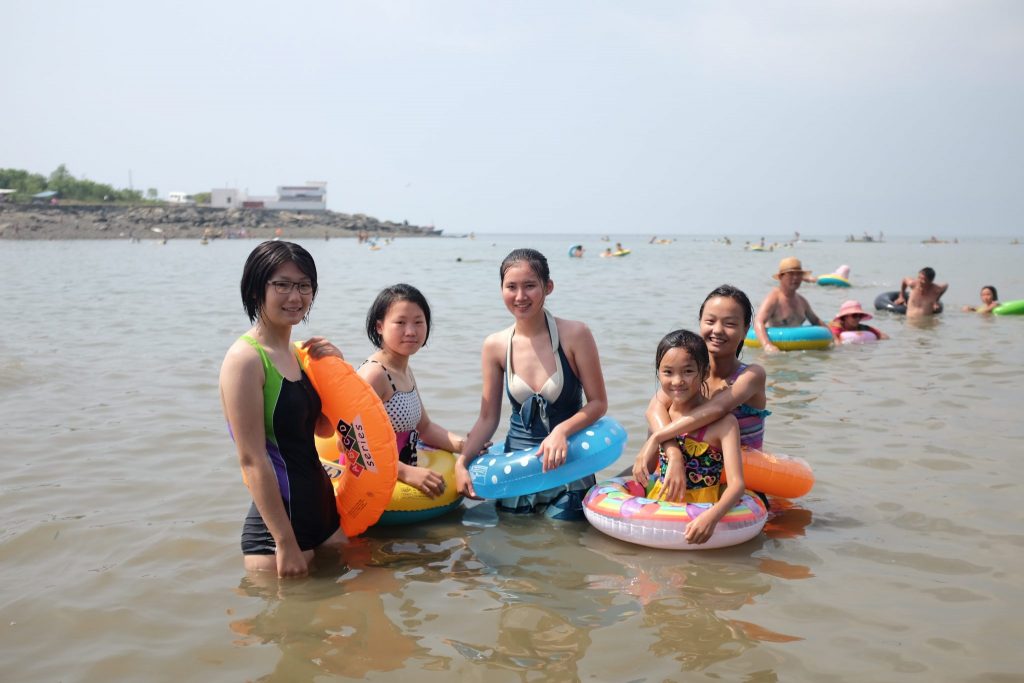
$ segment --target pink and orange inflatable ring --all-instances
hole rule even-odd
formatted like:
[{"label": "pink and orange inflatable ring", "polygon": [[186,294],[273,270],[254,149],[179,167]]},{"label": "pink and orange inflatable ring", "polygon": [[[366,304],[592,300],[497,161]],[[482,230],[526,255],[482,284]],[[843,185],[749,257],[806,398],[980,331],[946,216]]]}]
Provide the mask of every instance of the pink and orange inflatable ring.
[{"label": "pink and orange inflatable ring", "polygon": [[737,504],[720,519],[710,539],[705,544],[690,544],[685,537],[686,526],[713,505],[709,503],[674,503],[646,498],[644,489],[635,479],[615,478],[597,484],[591,488],[584,500],[584,513],[591,524],[607,535],[632,543],[658,548],[696,550],[720,548],[740,544],[755,537],[763,530],[767,517],[767,510],[758,498],[745,493]]}]

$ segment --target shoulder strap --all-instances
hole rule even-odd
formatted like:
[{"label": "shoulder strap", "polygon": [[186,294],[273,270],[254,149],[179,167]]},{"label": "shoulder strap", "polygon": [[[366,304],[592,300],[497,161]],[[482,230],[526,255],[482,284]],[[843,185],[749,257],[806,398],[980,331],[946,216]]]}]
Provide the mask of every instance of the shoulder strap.
[{"label": "shoulder strap", "polygon": [[393,391],[397,393],[398,391],[396,386],[387,368],[381,363],[373,359],[367,359],[359,366],[361,367],[367,363],[373,363],[379,365],[384,371]]},{"label": "shoulder strap", "polygon": [[256,350],[260,357],[265,373],[270,374],[281,375],[271,361],[263,347],[258,341],[249,335],[242,335],[241,339],[247,342]]}]

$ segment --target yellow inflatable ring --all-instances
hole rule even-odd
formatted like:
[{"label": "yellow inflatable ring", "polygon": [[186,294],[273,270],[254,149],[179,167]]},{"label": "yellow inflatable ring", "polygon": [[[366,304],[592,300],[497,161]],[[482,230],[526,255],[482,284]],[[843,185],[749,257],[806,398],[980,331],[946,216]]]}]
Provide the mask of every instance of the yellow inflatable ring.
[{"label": "yellow inflatable ring", "polygon": [[[325,469],[332,479],[342,528],[347,536],[356,536],[377,522],[389,503],[397,480],[398,453],[395,435],[382,402],[367,382],[361,378],[347,362],[335,356],[314,359],[296,342],[298,359],[321,399],[323,412],[335,427],[337,434],[327,439],[317,439],[317,450]],[[343,460],[337,446],[339,434],[347,448]]]},{"label": "yellow inflatable ring", "polygon": [[440,516],[459,507],[462,502],[462,497],[457,490],[454,473],[455,457],[451,452],[420,446],[417,450],[417,465],[434,471],[442,475],[445,487],[442,494],[432,499],[414,487],[401,482],[397,483],[392,494],[390,503],[378,522],[378,525],[394,525],[416,523]]}]

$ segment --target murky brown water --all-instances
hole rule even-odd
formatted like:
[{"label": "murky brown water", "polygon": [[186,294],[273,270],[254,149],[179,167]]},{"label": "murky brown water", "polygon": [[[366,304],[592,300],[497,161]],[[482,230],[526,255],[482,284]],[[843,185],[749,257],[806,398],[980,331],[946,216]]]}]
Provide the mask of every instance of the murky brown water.
[{"label": "murky brown water", "polygon": [[945,316],[924,326],[881,315],[874,321],[894,338],[878,345],[762,358],[770,377],[767,448],[808,458],[819,480],[808,497],[780,505],[762,537],[739,547],[700,553],[656,551],[615,541],[585,525],[498,516],[486,503],[423,526],[372,531],[338,557],[322,556],[313,578],[287,582],[243,573],[237,539],[248,500],[220,412],[216,383],[223,352],[246,327],[236,291],[244,257],[256,243],[1,243],[6,329],[0,344],[0,558],[0,647],[5,681],[204,680],[324,681],[339,678],[494,681],[554,680],[653,681],[701,678],[732,680],[1021,680],[1024,533],[1020,460],[1024,317],[989,319],[957,312],[985,284],[996,284],[1005,300],[1024,297],[1021,251],[1002,240],[957,245],[808,243],[770,255],[688,238],[667,246],[623,239],[634,251],[627,259],[565,259],[568,244],[582,240],[596,257],[597,239],[480,237],[476,240],[401,240],[375,253],[344,240],[307,243],[321,270],[321,294],[301,335],[327,333],[355,361],[370,352],[361,330],[366,309],[378,288],[404,279],[422,288],[434,307],[435,331],[413,363],[427,407],[437,421],[459,431],[471,426],[479,400],[479,345],[486,334],[509,323],[499,295],[497,263],[513,246],[538,246],[550,256],[556,288],[548,304],[555,314],[588,321],[599,343],[613,415],[630,430],[629,453],[639,446],[656,342],[669,328],[695,325],[697,307],[710,288],[731,281],[760,301],[780,256],[795,254],[819,274],[848,262],[856,288],[844,292],[808,285],[805,294],[824,318],[850,295],[869,307],[876,294],[930,264],[951,284]]}]

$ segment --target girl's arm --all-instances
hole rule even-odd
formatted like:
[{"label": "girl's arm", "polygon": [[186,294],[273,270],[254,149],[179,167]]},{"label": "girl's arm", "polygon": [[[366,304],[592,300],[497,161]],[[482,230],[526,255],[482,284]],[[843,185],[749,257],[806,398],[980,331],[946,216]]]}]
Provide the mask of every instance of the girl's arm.
[{"label": "girl's arm", "polygon": [[662,427],[653,431],[636,458],[649,457],[652,452],[657,453],[658,447],[674,441],[675,435],[692,432],[716,421],[731,413],[738,405],[745,403],[762,403],[755,399],[765,395],[766,374],[762,366],[756,365],[749,365],[733,384],[722,389],[690,414],[667,423]]},{"label": "girl's arm", "polygon": [[[660,388],[651,399],[645,414],[648,424],[650,435],[670,422],[668,410],[668,400]],[[649,482],[650,476],[656,467],[658,451],[656,448],[652,449],[647,449],[647,441],[635,458],[633,469],[633,476],[636,481],[646,487]]]},{"label": "girl's arm", "polygon": [[231,430],[243,475],[256,506],[275,542],[277,570],[280,577],[305,576],[308,572],[308,563],[299,547],[290,521],[285,510],[275,473],[266,450],[266,438],[264,426],[263,386],[265,375],[259,355],[243,341],[229,349],[221,369],[220,378],[220,390],[223,410]]},{"label": "girl's arm", "polygon": [[742,497],[745,487],[743,476],[738,423],[734,416],[728,415],[711,425],[705,435],[709,443],[713,444],[717,443],[723,454],[725,472],[728,484],[724,492],[715,504],[687,525],[685,535],[688,543],[703,544],[711,537],[718,522]]},{"label": "girl's arm", "polygon": [[583,387],[586,403],[578,412],[553,428],[550,433],[540,445],[538,455],[543,461],[543,471],[548,471],[564,464],[567,453],[567,437],[594,423],[604,415],[607,409],[607,396],[597,346],[592,334],[585,324],[573,321],[564,321],[564,337],[563,349],[575,370]]},{"label": "girl's arm", "polygon": [[449,451],[456,454],[461,453],[466,441],[466,437],[455,434],[435,423],[431,420],[421,399],[421,418],[416,429],[421,441],[432,447]]},{"label": "girl's arm", "polygon": [[455,465],[455,479],[459,492],[466,497],[477,499],[467,468],[480,452],[484,444],[490,440],[497,428],[500,419],[504,369],[502,365],[504,358],[504,343],[507,339],[507,332],[500,332],[489,336],[484,342],[481,354],[482,374],[482,389],[480,413],[475,423],[466,438]]}]

